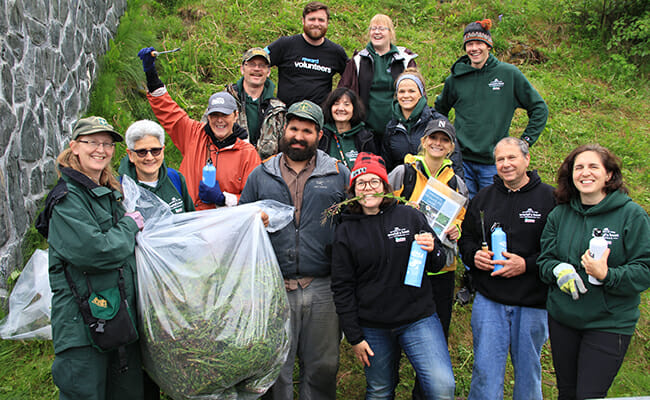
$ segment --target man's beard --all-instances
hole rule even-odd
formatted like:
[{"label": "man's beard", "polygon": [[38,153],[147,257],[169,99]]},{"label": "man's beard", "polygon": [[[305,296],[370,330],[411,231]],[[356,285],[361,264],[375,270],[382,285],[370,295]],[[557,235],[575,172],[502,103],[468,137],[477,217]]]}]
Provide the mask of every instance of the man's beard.
[{"label": "man's beard", "polygon": [[319,40],[325,36],[327,31],[327,28],[321,29],[323,30],[318,29],[318,36],[314,36],[312,33],[312,30],[307,27],[308,26],[303,26],[303,31],[310,39],[315,41]]},{"label": "man's beard", "polygon": [[[305,161],[310,159],[316,154],[318,146],[318,142],[316,141],[310,145],[306,141],[293,139],[289,140],[283,136],[279,144],[279,151],[286,155],[290,159],[293,161]],[[303,149],[298,149],[291,147],[295,143],[305,146]]]}]

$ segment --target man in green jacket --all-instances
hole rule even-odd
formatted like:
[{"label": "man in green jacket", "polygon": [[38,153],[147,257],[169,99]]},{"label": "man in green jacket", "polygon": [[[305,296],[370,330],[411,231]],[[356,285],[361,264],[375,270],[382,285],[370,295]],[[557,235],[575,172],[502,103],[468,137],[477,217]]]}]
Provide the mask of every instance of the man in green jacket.
[{"label": "man in green jacket", "polygon": [[275,85],[269,78],[270,74],[270,57],[262,48],[256,47],[248,50],[244,53],[240,69],[242,76],[236,83],[226,85],[226,91],[232,95],[237,101],[239,115],[237,123],[244,129],[248,131],[250,143],[256,148],[262,161],[278,152],[278,143],[282,133],[285,121],[286,107],[282,101],[274,97]]},{"label": "man in green jacket", "polygon": [[509,136],[509,128],[516,108],[524,108],[527,112],[529,120],[521,138],[531,145],[535,143],[545,126],[548,115],[547,105],[539,94],[517,67],[500,61],[489,53],[493,46],[490,30],[492,21],[488,19],[470,23],[464,30],[463,46],[466,53],[451,66],[451,74],[446,78],[443,91],[435,100],[435,109],[447,117],[450,110],[455,108],[455,119],[454,124],[463,159],[465,179],[471,199],[481,188],[491,185],[496,171],[492,154],[496,144],[500,139]]}]

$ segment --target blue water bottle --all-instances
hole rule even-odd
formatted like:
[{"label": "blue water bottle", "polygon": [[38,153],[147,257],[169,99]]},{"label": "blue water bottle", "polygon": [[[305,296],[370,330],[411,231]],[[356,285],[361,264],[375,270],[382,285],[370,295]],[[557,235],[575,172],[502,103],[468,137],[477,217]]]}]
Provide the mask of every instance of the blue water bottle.
[{"label": "blue water bottle", "polygon": [[[507,251],[507,241],[506,234],[498,224],[494,228],[491,235],[491,241],[493,254],[493,260],[505,260],[506,258],[502,254],[502,252]],[[494,271],[497,271],[504,267],[500,264],[494,264]]]},{"label": "blue water bottle", "polygon": [[427,251],[422,249],[421,245],[417,243],[417,241],[413,240],[411,247],[410,255],[404,282],[405,285],[421,287],[421,284],[426,261]]},{"label": "blue water bottle", "polygon": [[206,185],[212,187],[215,185],[216,181],[216,169],[211,160],[209,158],[208,160],[202,171],[202,182]]}]

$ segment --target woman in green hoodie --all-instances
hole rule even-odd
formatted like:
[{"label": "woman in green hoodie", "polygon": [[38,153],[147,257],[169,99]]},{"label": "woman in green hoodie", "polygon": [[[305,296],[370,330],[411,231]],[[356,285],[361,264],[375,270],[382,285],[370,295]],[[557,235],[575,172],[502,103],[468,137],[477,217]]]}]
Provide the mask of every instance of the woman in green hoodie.
[{"label": "woman in green hoodie", "polygon": [[372,132],[366,128],[364,122],[364,108],[357,95],[349,89],[342,87],[331,92],[323,103],[324,121],[323,134],[319,144],[319,149],[324,151],[333,157],[343,162],[350,170],[355,162],[358,153],[363,152],[377,153]]},{"label": "woman in green hoodie", "polygon": [[[547,301],[550,340],[560,399],[604,398],[621,365],[639,317],[640,294],[650,287],[650,219],[645,211],[629,197],[623,182],[619,159],[606,148],[595,144],[579,146],[569,154],[558,171],[558,185],[555,194],[558,204],[548,217],[541,239],[541,253],[538,259],[541,279],[550,286]],[[589,243],[594,234],[600,234],[608,241],[608,248],[597,260],[589,251]]]}]

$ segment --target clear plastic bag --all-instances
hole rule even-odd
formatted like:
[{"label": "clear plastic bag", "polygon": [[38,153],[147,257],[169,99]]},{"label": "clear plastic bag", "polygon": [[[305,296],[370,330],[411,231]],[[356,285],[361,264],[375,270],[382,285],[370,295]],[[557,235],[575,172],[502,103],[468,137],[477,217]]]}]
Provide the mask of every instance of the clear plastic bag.
[{"label": "clear plastic bag", "polygon": [[293,219],[293,208],[273,201],[265,201],[233,207],[173,215],[164,203],[148,191],[140,188],[125,177],[123,183],[126,199],[137,197],[135,204],[127,203],[142,214],[145,220],[145,228],[137,236],[136,256],[138,273],[138,292],[144,367],[166,393],[177,399],[255,399],[267,390],[277,378],[287,356],[290,338],[289,307],[282,277],[271,244],[260,217],[261,209],[270,216],[270,229],[279,229]]},{"label": "clear plastic bag", "polygon": [[0,323],[0,338],[16,340],[37,339],[52,340],[50,316],[51,318],[51,304],[52,294],[49,283],[48,268],[48,251],[37,249],[32,256],[21,273],[9,297],[9,313]]}]

